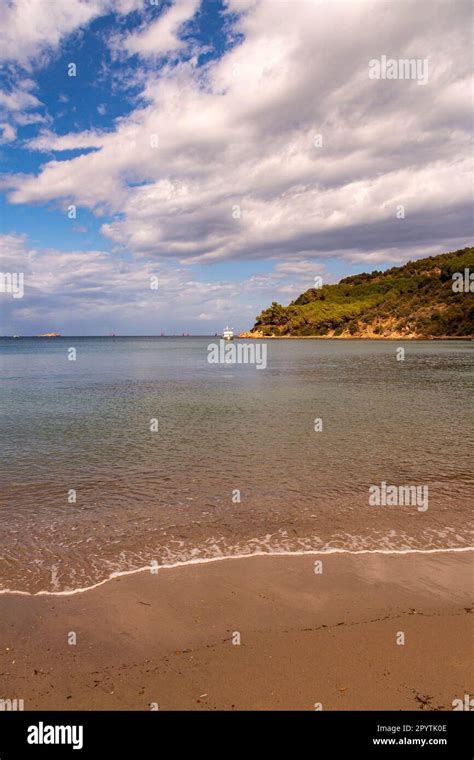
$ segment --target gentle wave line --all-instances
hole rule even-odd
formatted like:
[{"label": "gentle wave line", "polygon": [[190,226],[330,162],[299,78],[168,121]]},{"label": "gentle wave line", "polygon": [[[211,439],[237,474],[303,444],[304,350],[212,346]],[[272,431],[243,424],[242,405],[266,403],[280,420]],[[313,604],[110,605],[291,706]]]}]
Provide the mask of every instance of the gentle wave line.
[{"label": "gentle wave line", "polygon": [[[355,550],[335,548],[324,550],[271,551],[269,552],[261,551],[245,554],[228,555],[205,558],[196,558],[169,564],[158,565],[158,570],[173,569],[190,565],[197,565],[229,560],[244,559],[255,557],[298,556],[336,554],[349,554],[353,555],[368,554],[402,555],[409,554],[428,554],[457,552],[474,552],[474,547],[452,547],[450,548],[418,549],[367,549]],[[96,583],[86,587],[61,591],[48,591],[44,590],[33,593],[25,591],[8,589],[0,589],[0,595],[6,594],[28,596],[32,597],[41,596],[70,596],[95,589],[117,578],[144,572],[151,572],[151,565],[147,565],[137,569],[113,572],[110,576]]]}]

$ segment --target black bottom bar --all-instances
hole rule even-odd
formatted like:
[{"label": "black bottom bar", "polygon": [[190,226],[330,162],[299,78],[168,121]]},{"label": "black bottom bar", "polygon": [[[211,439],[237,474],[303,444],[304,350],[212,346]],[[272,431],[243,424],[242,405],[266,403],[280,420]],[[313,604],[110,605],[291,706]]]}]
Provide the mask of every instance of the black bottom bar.
[{"label": "black bottom bar", "polygon": [[245,758],[260,749],[266,758],[270,752],[288,752],[292,758],[310,752],[309,758],[330,757],[327,752],[334,752],[334,757],[406,757],[415,758],[448,757],[460,760],[473,757],[471,738],[473,734],[472,712],[189,712],[158,712],[0,712],[0,760],[14,760],[25,757],[89,758],[102,757],[132,758],[169,756],[171,751],[179,757],[188,749],[203,755],[224,757],[238,753]]}]

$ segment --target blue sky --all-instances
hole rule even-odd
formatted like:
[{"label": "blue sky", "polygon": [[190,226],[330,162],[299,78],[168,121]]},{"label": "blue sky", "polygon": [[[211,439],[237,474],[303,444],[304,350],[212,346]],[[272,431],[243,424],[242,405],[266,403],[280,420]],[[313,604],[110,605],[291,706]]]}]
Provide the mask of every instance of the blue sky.
[{"label": "blue sky", "polygon": [[[273,300],[287,303],[313,284],[315,275],[330,283],[355,272],[378,269],[469,244],[471,231],[469,187],[470,74],[465,52],[469,44],[470,3],[432,3],[436,13],[415,2],[381,4],[362,0],[182,0],[165,3],[141,0],[0,0],[0,136],[0,271],[25,273],[25,294],[21,300],[0,292],[0,334],[34,334],[55,329],[63,334],[140,334],[179,333],[214,334],[229,322],[237,331],[251,327],[257,314]],[[413,79],[375,81],[368,76],[369,61],[382,55],[426,60],[430,76],[424,85]],[[159,290],[149,288],[153,276],[159,277]]]}]

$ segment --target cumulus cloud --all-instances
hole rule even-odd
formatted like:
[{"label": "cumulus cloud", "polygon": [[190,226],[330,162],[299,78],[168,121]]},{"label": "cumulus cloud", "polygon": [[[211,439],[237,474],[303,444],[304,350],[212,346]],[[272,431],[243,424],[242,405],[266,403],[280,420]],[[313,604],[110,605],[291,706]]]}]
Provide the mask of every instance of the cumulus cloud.
[{"label": "cumulus cloud", "polygon": [[[339,279],[326,269],[324,262],[294,258],[277,260],[273,271],[262,271],[237,281],[211,279],[207,268],[195,273],[189,266],[178,266],[170,262],[120,258],[107,251],[88,249],[69,251],[31,247],[26,236],[12,233],[0,235],[0,272],[24,273],[25,295],[24,299],[14,299],[8,294],[0,294],[0,334],[37,334],[53,330],[66,334],[155,334],[161,331],[207,333],[220,329],[229,322],[235,330],[249,329],[257,314],[273,300],[287,303],[315,284],[315,276],[321,277],[325,284]],[[381,249],[365,254],[363,260],[372,269],[381,261],[405,261],[408,257],[405,249]],[[414,258],[441,253],[441,245],[415,249],[411,253]],[[349,262],[361,260],[359,250],[336,252]]]},{"label": "cumulus cloud", "polygon": [[[105,334],[112,330],[123,334],[137,332],[154,334],[165,326],[167,330],[199,332],[199,324],[211,322],[222,327],[232,314],[239,313],[241,329],[252,322],[257,308],[251,304],[252,296],[262,292],[265,283],[248,282],[247,293],[243,293],[240,284],[223,280],[215,281],[194,275],[188,268],[147,262],[128,261],[117,257],[106,251],[92,250],[63,251],[55,249],[38,249],[30,246],[24,235],[7,234],[0,236],[0,271],[24,273],[25,298],[15,300],[7,294],[0,294],[0,334],[34,334],[52,330],[73,334]],[[158,289],[151,288],[152,279],[158,278]],[[264,289],[263,296],[269,298],[270,292]],[[271,288],[274,283],[266,282],[267,288]],[[208,325],[202,328],[204,332],[209,331]]]},{"label": "cumulus cloud", "polygon": [[40,249],[31,246],[25,235],[0,234],[0,271],[24,273],[25,297],[19,300],[0,293],[0,334],[34,334],[54,330],[66,334],[106,334],[110,332],[156,334],[166,327],[166,331],[204,333],[220,329],[230,321],[236,330],[247,329],[260,309],[274,299],[289,301],[314,284],[314,275],[322,275],[325,283],[332,280],[322,264],[301,261],[279,262],[274,271],[255,274],[240,282],[210,278],[207,270],[195,273],[189,267],[177,266],[172,263],[124,259],[105,251],[88,249],[65,252],[54,248]]},{"label": "cumulus cloud", "polygon": [[[140,257],[167,257],[194,262],[260,258],[305,259],[337,255],[376,261],[382,251],[397,251],[400,259],[441,239],[466,244],[471,231],[468,177],[472,171],[467,102],[470,6],[463,2],[384,4],[362,0],[350,3],[288,2],[245,2],[233,0],[227,4],[235,31],[243,40],[219,59],[199,68],[191,61],[146,70],[139,104],[128,116],[118,119],[112,131],[61,135],[45,132],[30,142],[31,149],[59,154],[36,175],[11,177],[9,198],[14,204],[65,200],[112,217],[101,226],[104,237]],[[127,39],[126,50],[147,56],[179,44],[179,25],[194,14],[198,3],[189,1],[171,8]],[[430,79],[423,88],[408,80],[373,80],[368,77],[369,60],[382,54],[398,58],[428,58]],[[93,152],[62,161],[59,153],[72,148],[96,148]],[[404,218],[397,217],[397,209],[404,207]]]},{"label": "cumulus cloud", "polygon": [[154,57],[159,57],[176,50],[182,47],[184,43],[179,35],[184,24],[194,16],[200,5],[200,0],[180,0],[173,5],[163,10],[159,17],[151,23],[145,24],[137,31],[116,40],[114,46],[124,50],[129,55],[136,54],[143,58]]},{"label": "cumulus cloud", "polygon": [[64,37],[86,26],[95,18],[110,12],[125,14],[143,7],[143,0],[0,0],[0,62],[11,61],[28,68],[43,55],[58,48]]}]

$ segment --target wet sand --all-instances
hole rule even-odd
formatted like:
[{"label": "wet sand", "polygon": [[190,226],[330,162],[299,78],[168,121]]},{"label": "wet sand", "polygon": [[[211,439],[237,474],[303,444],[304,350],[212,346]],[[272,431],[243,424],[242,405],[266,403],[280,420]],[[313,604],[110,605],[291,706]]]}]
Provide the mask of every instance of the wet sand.
[{"label": "wet sand", "polygon": [[[348,709],[451,710],[453,700],[474,693],[472,646],[474,642],[472,568],[473,552],[447,552],[428,554],[348,554],[252,557],[185,566],[120,577],[92,590],[67,596],[0,595],[0,699],[23,699],[25,709],[149,710],[152,703],[163,710],[312,709],[320,702],[324,710]],[[322,573],[315,573],[315,562],[322,560]]]}]

